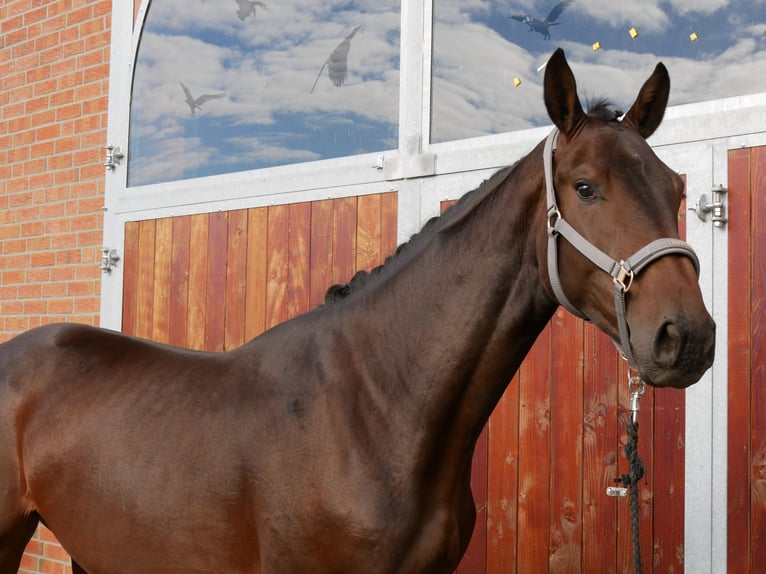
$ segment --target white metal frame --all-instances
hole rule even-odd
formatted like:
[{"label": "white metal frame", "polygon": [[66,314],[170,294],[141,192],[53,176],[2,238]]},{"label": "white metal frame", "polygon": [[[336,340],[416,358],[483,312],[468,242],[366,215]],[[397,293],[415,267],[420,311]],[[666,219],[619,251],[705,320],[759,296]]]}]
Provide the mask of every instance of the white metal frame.
[{"label": "white metal frame", "polygon": [[[549,127],[430,145],[431,32],[432,0],[402,0],[399,145],[398,150],[127,189],[124,164],[107,173],[103,245],[123,250],[126,221],[390,191],[399,191],[398,230],[400,242],[416,231],[429,217],[438,214],[441,199],[454,199],[480,183],[496,169],[516,161],[547,135]],[[717,359],[712,370],[686,393],[685,569],[692,573],[718,573],[726,571],[726,487],[727,403],[727,234],[690,216],[687,220],[687,236],[702,259],[701,286],[718,325]],[[661,129],[650,140],[660,156],[674,169],[686,174],[689,205],[715,185],[727,183],[727,152],[732,148],[766,144],[766,93],[670,108]],[[108,142],[126,149],[131,82],[138,35],[132,29],[133,13],[131,2],[113,0]],[[102,280],[101,325],[121,329],[123,268],[120,264]],[[149,0],[142,0],[138,22],[143,20]]]}]

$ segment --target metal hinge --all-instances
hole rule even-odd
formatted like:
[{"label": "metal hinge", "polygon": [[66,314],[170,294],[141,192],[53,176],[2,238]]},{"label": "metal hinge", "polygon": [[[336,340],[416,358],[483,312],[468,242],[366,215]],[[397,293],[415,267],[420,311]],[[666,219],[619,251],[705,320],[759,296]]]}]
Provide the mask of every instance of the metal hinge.
[{"label": "metal hinge", "polygon": [[711,190],[712,200],[708,201],[707,194],[703,193],[700,197],[697,203],[688,209],[695,212],[700,220],[707,221],[707,214],[712,212],[711,219],[714,227],[720,228],[724,228],[728,220],[724,201],[724,197],[728,190],[723,185],[719,185]]},{"label": "metal hinge", "polygon": [[102,248],[101,268],[102,272],[107,273],[111,273],[111,271],[117,264],[120,258],[115,249],[107,247]]},{"label": "metal hinge", "polygon": [[105,146],[106,154],[106,158],[104,164],[107,170],[115,170],[116,165],[120,164],[120,160],[125,156],[119,146],[108,145]]}]

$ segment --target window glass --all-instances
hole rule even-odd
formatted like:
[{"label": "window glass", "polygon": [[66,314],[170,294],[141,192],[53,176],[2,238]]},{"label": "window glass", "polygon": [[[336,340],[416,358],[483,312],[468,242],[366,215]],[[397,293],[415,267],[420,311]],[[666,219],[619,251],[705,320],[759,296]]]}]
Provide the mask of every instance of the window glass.
[{"label": "window glass", "polygon": [[583,98],[606,96],[619,108],[626,108],[659,60],[667,66],[671,77],[670,105],[681,104],[766,91],[766,0],[642,0],[619,2],[605,0],[434,0],[431,139],[432,143],[550,124],[542,99],[542,84],[545,62],[556,47],[563,47],[575,72]]},{"label": "window glass", "polygon": [[138,49],[131,102],[128,184],[134,186],[386,150],[398,146],[398,120],[400,0],[346,0],[310,2],[299,0],[153,0],[149,6]]}]

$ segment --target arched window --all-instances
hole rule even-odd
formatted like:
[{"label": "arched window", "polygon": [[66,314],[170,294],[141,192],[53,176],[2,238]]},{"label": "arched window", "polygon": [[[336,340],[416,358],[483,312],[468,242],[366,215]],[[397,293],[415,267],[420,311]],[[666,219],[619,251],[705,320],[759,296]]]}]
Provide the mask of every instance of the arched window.
[{"label": "arched window", "polygon": [[128,186],[136,186],[393,149],[398,146],[400,13],[399,0],[321,2],[238,0],[153,0],[148,6],[137,54],[131,100]]}]

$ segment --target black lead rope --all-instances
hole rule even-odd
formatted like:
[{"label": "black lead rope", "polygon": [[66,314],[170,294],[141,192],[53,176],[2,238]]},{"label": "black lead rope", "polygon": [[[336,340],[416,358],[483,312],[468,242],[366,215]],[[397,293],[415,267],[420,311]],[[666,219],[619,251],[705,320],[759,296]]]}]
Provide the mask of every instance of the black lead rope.
[{"label": "black lead rope", "polygon": [[634,423],[631,416],[627,422],[628,440],[624,448],[626,456],[629,462],[629,471],[614,480],[630,490],[630,505],[634,568],[635,574],[642,574],[642,567],[640,551],[638,483],[645,473],[645,468],[642,460],[638,454],[638,422]]}]

